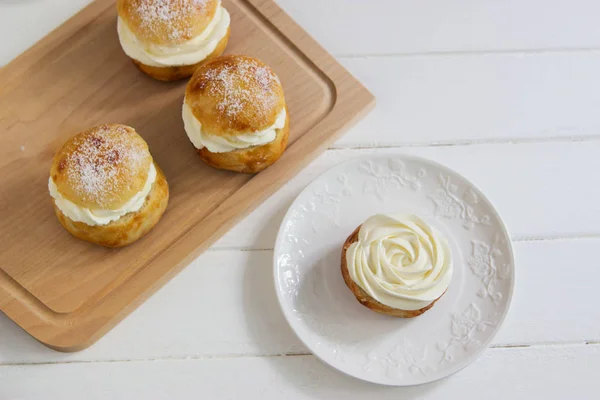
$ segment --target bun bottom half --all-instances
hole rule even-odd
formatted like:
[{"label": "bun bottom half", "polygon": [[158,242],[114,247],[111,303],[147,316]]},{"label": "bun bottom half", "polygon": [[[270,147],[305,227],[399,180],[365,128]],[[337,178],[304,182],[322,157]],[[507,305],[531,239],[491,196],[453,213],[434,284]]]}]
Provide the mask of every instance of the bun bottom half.
[{"label": "bun bottom half", "polygon": [[290,123],[289,111],[288,111],[284,127],[278,130],[275,140],[263,145],[221,153],[214,153],[204,148],[196,150],[205,163],[215,168],[251,174],[259,172],[265,169],[276,162],[280,158],[287,146],[289,137]]},{"label": "bun bottom half", "polygon": [[228,29],[226,34],[217,45],[214,51],[201,61],[192,65],[161,67],[149,66],[134,59],[131,59],[138,69],[147,75],[157,80],[164,81],[175,81],[191,77],[199,66],[211,60],[222,55],[228,43],[230,33],[230,29]]},{"label": "bun bottom half", "polygon": [[169,188],[165,177],[161,169],[154,163],[157,173],[156,180],[142,207],[140,210],[126,214],[120,218],[106,225],[91,226],[81,222],[74,221],[63,214],[53,200],[54,210],[60,222],[65,229],[74,236],[80,239],[103,246],[113,248],[126,246],[138,240],[148,233],[158,222],[161,218],[167,206],[169,198]]},{"label": "bun bottom half", "polygon": [[400,318],[414,318],[424,313],[431,308],[443,296],[445,292],[431,303],[425,307],[415,310],[403,310],[390,307],[379,302],[362,289],[359,285],[354,282],[349,274],[346,257],[346,253],[351,244],[358,241],[359,232],[361,227],[360,225],[346,240],[342,248],[341,265],[341,270],[343,278],[347,286],[352,292],[358,301],[364,306],[376,312],[387,315]]}]

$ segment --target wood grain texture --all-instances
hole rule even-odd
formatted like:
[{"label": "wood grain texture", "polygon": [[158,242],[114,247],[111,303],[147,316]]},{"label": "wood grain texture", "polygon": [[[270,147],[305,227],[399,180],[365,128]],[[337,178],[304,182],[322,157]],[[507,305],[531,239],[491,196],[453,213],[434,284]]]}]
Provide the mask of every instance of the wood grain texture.
[{"label": "wood grain texture", "polygon": [[6,1],[0,2],[0,36],[13,38],[13,40],[4,41],[0,55],[0,66],[8,63],[74,15],[95,0],[58,0],[47,3],[38,1],[34,3],[25,1]]},{"label": "wood grain texture", "polygon": [[[271,248],[283,214],[297,193],[319,173],[345,158],[370,152],[389,154],[389,149],[330,151],[301,173],[193,263],[95,345],[79,353],[59,353],[42,346],[0,312],[0,364],[16,364],[0,368],[0,399],[186,398],[329,399],[551,399],[596,399],[600,389],[598,378],[600,319],[596,290],[600,267],[597,261],[598,238],[575,238],[598,233],[598,196],[590,187],[598,156],[598,52],[585,50],[600,45],[597,18],[600,2],[593,0],[550,2],[542,0],[475,1],[369,0],[276,0],[288,13],[333,54],[351,56],[340,61],[378,96],[378,108],[333,146],[337,148],[445,144],[440,147],[395,150],[433,158],[467,174],[497,203],[515,238],[528,240],[515,243],[518,282],[508,317],[492,346],[534,346],[508,349],[489,349],[477,362],[450,378],[431,385],[396,389],[380,387],[345,377],[309,356],[276,357],[280,354],[306,352],[281,315],[272,284],[272,251],[239,251],[240,248]],[[91,0],[0,0],[0,64],[5,64],[71,16]],[[444,146],[456,143],[478,143],[492,141],[490,145]],[[505,144],[510,140],[554,143]],[[45,362],[66,364],[20,365]],[[577,273],[567,279],[565,271]]]},{"label": "wood grain texture", "polygon": [[[180,113],[185,83],[166,85],[139,74],[120,48],[115,29],[116,11],[112,0],[97,0],[66,23],[0,71],[0,131],[2,138],[0,217],[3,221],[0,280],[0,308],[38,340],[58,350],[75,351],[90,345],[183,267],[331,144],[343,131],[372,105],[374,98],[346,71],[270,0],[231,0],[224,3],[232,15],[232,33],[228,53],[250,53],[268,63],[279,76],[286,92],[292,123],[289,148],[277,165],[253,177],[214,170],[200,162],[183,130]],[[53,216],[46,185],[51,156],[67,137],[90,126],[114,120],[135,127],[148,143],[155,159],[165,172],[171,189],[169,209],[157,227],[140,242],[118,251],[99,248],[74,239],[62,230]]]},{"label": "wood grain texture", "polygon": [[596,16],[600,14],[600,3],[594,0],[547,1],[543,0],[517,0],[489,1],[455,0],[451,2],[440,0],[423,1],[417,0],[302,0],[278,0],[279,4],[324,45],[327,50],[338,56],[376,54],[408,54],[434,52],[466,52],[531,50],[600,47],[600,32],[597,28]]},{"label": "wood grain texture", "polygon": [[[597,28],[597,17],[600,13],[600,3],[594,0],[547,1],[543,0],[520,0],[486,1],[456,0],[450,3],[442,0],[424,2],[420,0],[277,0],[278,4],[286,11],[330,52],[336,56],[376,54],[407,54],[437,52],[504,51],[574,49],[600,48],[600,33]],[[0,57],[0,65],[8,62],[92,0],[6,0],[0,2],[0,37],[19,39],[4,41]]]},{"label": "wood grain texture", "polygon": [[596,79],[600,65],[600,51],[585,52],[515,53],[374,57],[341,59],[342,64],[359,79],[378,97],[378,107],[354,129],[334,144],[336,148],[357,147],[379,147],[440,144],[520,141],[546,141],[560,139],[600,139],[600,115],[596,110],[600,109],[600,81]]},{"label": "wood grain texture", "polygon": [[441,381],[412,387],[394,388],[374,385],[346,376],[322,363],[312,356],[173,360],[138,362],[52,365],[38,366],[0,367],[0,394],[9,399],[113,399],[182,399],[193,398],[222,399],[346,399],[350,400],[377,399],[386,400],[409,399],[479,399],[494,400],[517,399],[532,399],[561,400],[571,398],[595,400],[598,388],[597,372],[600,367],[600,344],[551,348],[505,349],[490,349],[470,367]]}]

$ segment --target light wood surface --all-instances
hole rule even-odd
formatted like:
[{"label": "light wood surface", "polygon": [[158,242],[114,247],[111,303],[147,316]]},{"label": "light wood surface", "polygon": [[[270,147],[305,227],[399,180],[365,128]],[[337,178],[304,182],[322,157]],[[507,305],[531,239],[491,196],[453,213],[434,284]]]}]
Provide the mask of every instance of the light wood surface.
[{"label": "light wood surface", "polygon": [[[116,10],[112,0],[98,0],[0,71],[0,130],[2,134],[1,191],[2,243],[0,247],[0,309],[42,343],[61,351],[77,351],[91,344],[307,164],[336,139],[347,126],[373,104],[374,98],[270,0],[231,0],[225,3],[232,16],[232,33],[228,52],[250,54],[265,61],[278,73],[285,90],[291,117],[290,147],[275,167],[253,177],[212,169],[201,162],[184,132],[180,113],[185,82],[172,84],[156,82],[140,74],[121,50],[116,33]],[[109,250],[77,240],[61,229],[54,217],[46,188],[51,157],[62,143],[75,133],[95,124],[109,122],[123,123],[134,127],[148,142],[154,158],[165,172],[171,189],[169,208],[160,223],[144,239],[124,249]],[[23,198],[28,199],[28,207],[23,207]]]},{"label": "light wood surface", "polygon": [[[211,398],[226,399],[336,399],[362,400],[366,398],[380,400],[417,399],[483,399],[496,400],[541,398],[551,400],[574,398],[592,400],[597,393],[597,371],[600,366],[600,355],[596,348],[577,346],[572,348],[542,349],[538,348],[514,349],[491,349],[466,370],[440,382],[405,388],[392,388],[368,384],[338,373],[309,355],[258,358],[165,360],[145,363],[125,362],[0,367],[0,375],[5,374],[6,379],[18,383],[9,385],[5,391],[8,399],[79,399],[165,399]],[[63,384],[71,376],[78,376],[78,380],[68,380],[68,385]],[[54,397],[53,393],[59,393],[64,397]],[[89,387],[98,388],[90,392]]]},{"label": "light wood surface", "polygon": [[[597,74],[600,56],[600,2],[595,0],[549,1],[538,0],[476,1],[368,0],[277,0],[284,9],[377,96],[377,108],[326,151],[94,345],[78,353],[58,353],[41,345],[0,312],[0,399],[188,399],[450,399],[598,399],[600,382],[596,377],[600,354],[600,312],[596,290],[600,275],[598,249],[600,245],[600,186],[593,184],[600,154],[600,105]],[[369,153],[403,153],[419,155],[449,165],[481,187],[505,218],[515,246],[517,285],[509,314],[492,345],[478,361],[445,380],[412,388],[380,387],[346,377],[313,358],[287,325],[276,301],[272,276],[272,252],[274,236],[291,201],[313,178],[341,160]],[[0,0],[0,63],[4,65],[91,0]]]}]

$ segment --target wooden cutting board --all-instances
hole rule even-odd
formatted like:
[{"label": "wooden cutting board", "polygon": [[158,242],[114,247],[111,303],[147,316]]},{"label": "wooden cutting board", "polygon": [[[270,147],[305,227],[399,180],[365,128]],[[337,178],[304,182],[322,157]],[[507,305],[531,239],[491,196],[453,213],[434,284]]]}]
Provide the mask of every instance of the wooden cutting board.
[{"label": "wooden cutting board", "polygon": [[[0,309],[31,335],[46,345],[60,351],[78,351],[92,344],[329,146],[374,104],[374,97],[271,0],[223,0],[232,17],[232,34],[227,53],[242,53],[258,57],[271,66],[282,80],[291,116],[290,146],[278,163],[257,175],[251,176],[212,169],[200,161],[183,129],[181,109],[186,82],[172,83],[157,82],[139,73],[121,50],[116,31],[116,8],[113,0],[97,0],[0,71]],[[134,245],[114,251],[74,239],[59,224],[54,214],[47,188],[48,175],[52,156],[66,139],[78,132],[99,123],[121,123],[133,126],[149,144],[152,154],[164,171],[170,184],[171,196],[167,212],[152,232]],[[212,282],[198,282],[198,290]]]}]

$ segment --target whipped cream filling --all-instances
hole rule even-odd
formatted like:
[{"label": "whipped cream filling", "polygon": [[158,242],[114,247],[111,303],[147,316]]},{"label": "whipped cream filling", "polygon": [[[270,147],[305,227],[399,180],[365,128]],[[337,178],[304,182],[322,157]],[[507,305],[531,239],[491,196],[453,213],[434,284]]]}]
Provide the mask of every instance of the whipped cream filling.
[{"label": "whipped cream filling", "polygon": [[146,65],[156,67],[163,67],[189,65],[195,64],[203,60],[213,52],[221,40],[226,36],[230,23],[230,16],[225,8],[219,5],[212,20],[202,33],[189,41],[173,46],[157,45],[145,43],[139,40],[123,20],[119,16],[117,27],[121,45],[125,53],[130,57]]},{"label": "whipped cream filling", "polygon": [[102,225],[106,225],[113,221],[117,220],[126,214],[137,211],[141,209],[156,179],[157,172],[153,162],[150,166],[147,179],[142,190],[135,195],[125,204],[121,208],[113,210],[104,210],[100,209],[94,210],[79,206],[63,197],[51,177],[48,184],[49,191],[54,200],[56,205],[62,212],[66,216],[72,220],[78,222],[82,222],[91,226]]},{"label": "whipped cream filling", "polygon": [[403,214],[375,215],[366,220],[360,228],[358,241],[352,244],[346,252],[346,259],[351,279],[373,298],[383,304],[396,309],[407,310],[418,310],[430,304],[442,295],[448,287],[452,278],[453,268],[450,248],[445,238],[436,230],[415,215]]},{"label": "whipped cream filling", "polygon": [[285,127],[287,115],[285,107],[281,111],[273,125],[261,131],[250,132],[242,134],[227,136],[218,136],[203,131],[202,125],[193,114],[191,109],[184,100],[182,114],[185,130],[190,140],[197,149],[201,149],[205,147],[211,152],[216,153],[222,153],[266,144],[274,141],[277,135],[277,130]]}]

